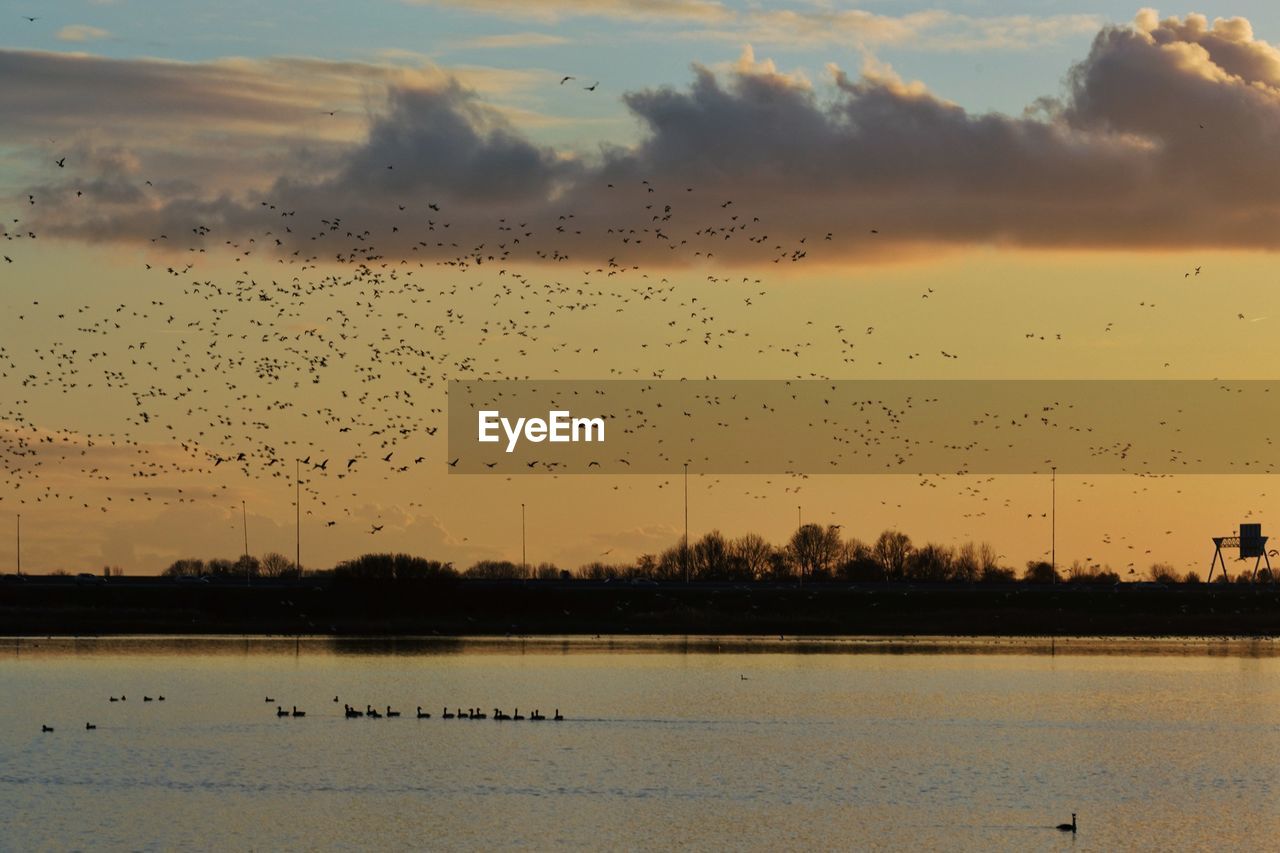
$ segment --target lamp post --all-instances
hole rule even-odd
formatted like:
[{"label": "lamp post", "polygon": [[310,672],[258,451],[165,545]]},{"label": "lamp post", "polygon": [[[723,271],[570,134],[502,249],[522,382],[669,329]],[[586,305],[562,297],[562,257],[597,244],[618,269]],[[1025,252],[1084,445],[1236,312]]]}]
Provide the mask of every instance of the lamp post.
[{"label": "lamp post", "polygon": [[1057,583],[1056,564],[1056,465],[1051,468],[1051,566],[1053,582]]},{"label": "lamp post", "polygon": [[[801,505],[797,505],[797,536],[799,536],[800,531],[803,526],[802,521],[802,509]],[[799,584],[802,585],[804,576],[804,569],[802,564],[800,567]]]},{"label": "lamp post", "polygon": [[300,460],[295,458],[295,482],[296,492],[295,496],[296,524],[296,534],[295,569],[299,577],[301,576],[300,553]]},{"label": "lamp post", "polygon": [[690,579],[689,554],[688,523],[688,462],[684,463],[684,537],[683,541],[685,581],[687,584]]},{"label": "lamp post", "polygon": [[527,579],[528,573],[526,542],[525,505],[521,503],[521,528],[522,550],[522,573]]},{"label": "lamp post", "polygon": [[21,575],[22,572],[21,567],[21,513],[17,514],[16,527],[16,542],[17,564],[17,574]]},{"label": "lamp post", "polygon": [[246,571],[246,585],[251,585],[250,574],[250,565],[247,535],[247,512],[246,501],[242,499],[242,527],[244,539],[244,552]]}]

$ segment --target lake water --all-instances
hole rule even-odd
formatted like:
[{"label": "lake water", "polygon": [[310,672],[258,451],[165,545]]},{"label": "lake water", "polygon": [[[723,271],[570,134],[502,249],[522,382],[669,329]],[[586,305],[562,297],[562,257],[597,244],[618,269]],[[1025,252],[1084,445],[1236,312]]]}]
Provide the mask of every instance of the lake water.
[{"label": "lake water", "polygon": [[[565,640],[363,641],[167,638],[106,640],[10,639],[0,661],[0,849],[467,849],[950,849],[973,850],[1276,849],[1280,831],[1280,650],[1271,642],[1173,641],[937,641]],[[564,722],[441,720],[444,704],[454,708],[563,711]],[[343,704],[403,710],[400,719],[344,719]],[[1077,837],[1051,829],[1079,812]],[[276,704],[305,710],[306,718],[276,718]],[[413,717],[418,705],[433,713],[428,721]]]}]

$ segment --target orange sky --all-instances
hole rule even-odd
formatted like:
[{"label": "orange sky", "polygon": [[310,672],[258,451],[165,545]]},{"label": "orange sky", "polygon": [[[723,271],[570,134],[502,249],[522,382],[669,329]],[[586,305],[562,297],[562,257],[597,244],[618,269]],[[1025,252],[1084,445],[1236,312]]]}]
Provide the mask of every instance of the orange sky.
[{"label": "orange sky", "polygon": [[[277,58],[169,63],[44,51],[0,51],[5,68],[37,72],[54,106],[0,99],[9,138],[0,163],[6,210],[0,357],[1,514],[22,515],[24,569],[158,571],[179,556],[234,556],[241,550],[240,504],[247,503],[250,550],[293,552],[292,459],[331,460],[304,475],[303,564],[319,568],[367,550],[402,550],[457,562],[519,555],[519,504],[528,504],[530,562],[623,561],[674,543],[683,529],[682,490],[667,477],[449,477],[446,470],[444,384],[451,378],[1269,378],[1274,355],[1275,137],[1280,131],[1280,53],[1241,23],[1141,17],[1132,25],[1102,28],[1053,102],[1025,115],[972,112],[872,61],[861,74],[799,75],[745,51],[737,62],[695,68],[689,81],[640,80],[621,97],[640,131],[592,149],[604,127],[585,116],[553,122],[512,105],[510,93],[557,82],[529,72]],[[922,542],[990,541],[1012,566],[1048,551],[1048,483],[1029,477],[706,477],[690,481],[690,531],[759,532],[780,543],[802,519],[834,523],[864,540],[895,526]],[[1079,559],[1141,570],[1157,559],[1204,570],[1210,541],[1246,519],[1266,522],[1270,477],[1058,478],[1058,562]],[[0,534],[0,568],[14,563],[14,539]]]}]

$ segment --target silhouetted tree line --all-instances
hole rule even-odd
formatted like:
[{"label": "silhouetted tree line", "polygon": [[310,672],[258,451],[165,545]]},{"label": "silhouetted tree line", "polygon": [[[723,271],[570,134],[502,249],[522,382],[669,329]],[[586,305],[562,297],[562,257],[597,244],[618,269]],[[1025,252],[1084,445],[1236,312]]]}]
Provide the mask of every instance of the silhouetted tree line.
[{"label": "silhouetted tree line", "polygon": [[455,579],[458,575],[451,563],[427,559],[406,554],[366,554],[338,564],[333,570],[333,576],[337,579],[410,581]]},{"label": "silhouetted tree line", "polygon": [[[785,545],[772,545],[753,532],[732,540],[713,530],[686,547],[679,543],[657,554],[644,554],[631,564],[590,563],[579,568],[576,576],[587,579],[727,581],[804,581],[974,583],[1009,582],[1114,584],[1125,580],[1109,567],[1075,562],[1063,572],[1044,561],[1029,561],[1021,575],[1013,568],[999,563],[1000,556],[990,544],[970,542],[955,546],[932,543],[916,546],[907,534],[894,530],[883,531],[873,542],[842,538],[839,525],[806,524],[797,529]],[[1131,571],[1126,579],[1166,583],[1199,583],[1200,577],[1194,570],[1180,577],[1171,565],[1157,562],[1144,577]],[[1247,581],[1248,575],[1240,574],[1234,580]]]},{"label": "silhouetted tree line", "polygon": [[1015,571],[1000,566],[993,548],[989,544],[968,543],[957,548],[931,543],[916,549],[907,534],[888,529],[873,542],[842,538],[839,526],[803,524],[785,545],[777,546],[752,533],[730,540],[718,531],[709,532],[686,547],[677,543],[658,554],[643,554],[631,565],[588,564],[579,570],[578,576],[595,579],[612,578],[626,579],[744,581],[889,581],[966,582],[1015,580]]},{"label": "silhouetted tree line", "polygon": [[[784,545],[773,545],[754,532],[730,540],[715,529],[685,546],[680,542],[657,553],[642,554],[632,563],[590,562],[571,572],[546,562],[530,566],[506,560],[480,560],[461,572],[450,563],[404,554],[365,554],[325,570],[307,570],[306,575],[348,580],[565,580],[573,578],[588,580],[720,581],[883,582],[980,583],[1024,581],[1031,583],[1112,584],[1127,580],[1166,584],[1202,582],[1195,570],[1181,576],[1171,564],[1155,563],[1142,575],[1131,568],[1124,578],[1107,566],[1083,564],[1078,560],[1057,572],[1048,561],[1028,561],[1022,573],[1002,564],[991,544],[970,542],[957,546],[929,543],[917,547],[906,533],[886,529],[872,542],[842,537],[838,525],[805,524]],[[301,576],[291,559],[274,551],[260,558],[245,555],[236,560],[188,558],[176,561],[163,572],[168,577],[287,578]],[[1248,572],[1238,572],[1232,581],[1250,582]]]},{"label": "silhouetted tree line", "polygon": [[297,576],[292,562],[278,553],[271,552],[260,559],[250,555],[243,555],[235,560],[219,558],[206,560],[198,558],[188,558],[176,560],[162,572],[163,576],[174,578],[193,577],[211,577],[215,578],[232,577],[240,578]]}]

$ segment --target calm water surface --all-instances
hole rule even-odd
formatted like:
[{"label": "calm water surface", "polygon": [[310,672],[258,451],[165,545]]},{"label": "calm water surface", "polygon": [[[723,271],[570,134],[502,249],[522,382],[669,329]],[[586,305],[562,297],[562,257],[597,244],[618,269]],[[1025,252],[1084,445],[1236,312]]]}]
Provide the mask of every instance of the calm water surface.
[{"label": "calm water surface", "polygon": [[[574,640],[362,641],[164,638],[128,640],[8,640],[0,661],[0,849],[444,849],[563,848],[1091,850],[1276,849],[1280,842],[1280,652],[1274,643],[1055,641],[1048,641],[772,642],[721,640]],[[443,720],[441,705],[458,706],[564,712],[562,723]],[[343,702],[404,711],[400,719],[344,720]],[[275,704],[306,710],[306,718],[276,718]],[[1050,828],[1080,814],[1076,838]],[[413,718],[418,704],[433,713],[430,721]]]}]

